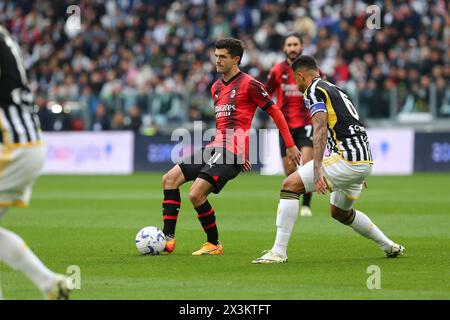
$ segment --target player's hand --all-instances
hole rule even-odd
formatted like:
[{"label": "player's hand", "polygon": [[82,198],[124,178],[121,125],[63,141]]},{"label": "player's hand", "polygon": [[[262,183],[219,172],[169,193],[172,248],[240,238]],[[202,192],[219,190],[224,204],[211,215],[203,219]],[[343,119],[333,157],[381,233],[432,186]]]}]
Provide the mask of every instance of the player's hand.
[{"label": "player's hand", "polygon": [[244,163],[242,168],[242,172],[247,172],[251,171],[252,166],[251,162],[247,159],[246,159],[245,163]]},{"label": "player's hand", "polygon": [[325,180],[322,167],[320,167],[320,168],[316,170],[315,168],[314,173],[314,181],[316,192],[318,192],[320,194],[324,195],[326,194],[328,189]]},{"label": "player's hand", "polygon": [[299,150],[296,146],[291,147],[286,149],[286,154],[288,158],[288,159],[297,165],[300,165],[301,154]]}]

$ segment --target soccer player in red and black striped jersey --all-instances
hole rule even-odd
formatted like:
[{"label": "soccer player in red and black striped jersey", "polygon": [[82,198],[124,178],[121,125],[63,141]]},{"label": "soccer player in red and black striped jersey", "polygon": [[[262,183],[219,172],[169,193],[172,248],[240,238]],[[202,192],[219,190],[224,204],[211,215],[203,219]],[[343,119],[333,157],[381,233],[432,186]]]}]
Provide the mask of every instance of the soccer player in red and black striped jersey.
[{"label": "soccer player in red and black striped jersey", "polygon": [[273,103],[263,84],[259,82],[249,75],[240,71],[239,67],[244,51],[243,41],[237,39],[227,38],[215,42],[216,69],[223,76],[212,85],[211,92],[214,104],[216,119],[216,133],[214,139],[204,148],[176,165],[163,176],[164,199],[163,206],[164,233],[167,241],[165,251],[171,253],[175,248],[175,228],[179,209],[181,204],[179,187],[187,181],[194,181],[190,189],[189,198],[197,213],[200,222],[207,236],[207,242],[197,251],[192,255],[223,254],[223,249],[219,239],[214,210],[211,206],[207,198],[210,193],[219,193],[228,181],[234,178],[242,171],[250,171],[251,165],[247,159],[249,141],[248,135],[256,109],[261,108],[271,116],[277,125],[285,142],[287,157],[295,163],[300,164],[300,153],[292,138],[287,124],[280,109]]},{"label": "soccer player in red and black striped jersey", "polygon": [[[303,102],[303,98],[302,94],[298,89],[291,66],[292,62],[302,54],[303,39],[299,33],[290,33],[284,38],[283,50],[286,55],[286,60],[278,63],[270,70],[266,83],[266,87],[268,92],[275,95],[277,103],[284,115],[288,124],[290,131],[296,145],[300,149],[302,156],[302,165],[313,159],[313,144],[312,140],[313,132],[313,128],[310,115]],[[284,142],[280,136],[280,150],[283,161],[283,165],[286,177],[297,170],[296,166],[286,156]],[[312,193],[305,193],[303,196],[303,204],[300,210],[300,216],[311,216],[312,214],[310,207]]]}]

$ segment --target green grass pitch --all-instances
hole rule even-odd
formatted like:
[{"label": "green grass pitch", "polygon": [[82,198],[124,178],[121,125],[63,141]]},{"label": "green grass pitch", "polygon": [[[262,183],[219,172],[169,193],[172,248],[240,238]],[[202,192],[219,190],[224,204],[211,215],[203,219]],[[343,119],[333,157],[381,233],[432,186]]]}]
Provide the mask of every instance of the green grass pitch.
[{"label": "green grass pitch", "polygon": [[[30,209],[11,209],[1,222],[2,226],[17,232],[51,269],[64,274],[68,265],[78,265],[81,270],[81,288],[73,294],[72,299],[352,299],[450,299],[450,174],[418,174],[408,177],[372,177],[356,207],[367,214],[388,236],[406,247],[406,255],[398,259],[387,259],[375,244],[330,218],[328,207],[328,196],[313,195],[313,218],[298,218],[288,251],[289,263],[277,265],[252,265],[250,261],[272,246],[275,234],[275,219],[281,176],[271,177],[254,174],[243,174],[228,184],[220,195],[211,195],[210,201],[216,211],[220,237],[224,245],[224,255],[194,257],[190,255],[205,241],[205,235],[187,198],[190,183],[182,187],[182,206],[177,226],[177,248],[174,254],[161,256],[140,256],[135,248],[134,237],[140,228],[149,225],[162,226],[161,206],[162,192],[160,188],[161,174],[140,173],[130,176],[43,176],[36,183]],[[41,295],[24,276],[0,263],[0,278],[5,299],[40,299]],[[381,269],[381,289],[369,290],[366,284],[370,274],[366,271],[373,264]]]}]

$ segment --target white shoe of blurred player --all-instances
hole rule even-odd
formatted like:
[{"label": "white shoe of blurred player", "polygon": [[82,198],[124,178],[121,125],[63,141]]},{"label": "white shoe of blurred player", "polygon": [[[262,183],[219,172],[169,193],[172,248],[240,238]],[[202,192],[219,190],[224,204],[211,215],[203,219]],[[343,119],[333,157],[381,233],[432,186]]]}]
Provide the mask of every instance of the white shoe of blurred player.
[{"label": "white shoe of blurred player", "polygon": [[53,284],[51,288],[47,293],[46,291],[45,298],[48,300],[67,300],[69,299],[69,295],[73,289],[73,285],[72,281],[69,277],[62,275],[57,275]]},{"label": "white shoe of blurred player", "polygon": [[285,257],[276,254],[270,250],[266,250],[262,252],[266,254],[252,261],[253,264],[267,264],[282,263],[286,263],[288,259],[287,260],[287,256],[283,256]]},{"label": "white shoe of blurred player", "polygon": [[310,217],[312,216],[312,212],[310,208],[311,207],[306,206],[302,206],[300,212],[300,216],[305,217]]},{"label": "white shoe of blurred player", "polygon": [[404,253],[405,248],[402,245],[394,243],[392,246],[390,251],[387,251],[385,252],[387,257],[390,258],[395,258],[399,256],[402,256]]}]

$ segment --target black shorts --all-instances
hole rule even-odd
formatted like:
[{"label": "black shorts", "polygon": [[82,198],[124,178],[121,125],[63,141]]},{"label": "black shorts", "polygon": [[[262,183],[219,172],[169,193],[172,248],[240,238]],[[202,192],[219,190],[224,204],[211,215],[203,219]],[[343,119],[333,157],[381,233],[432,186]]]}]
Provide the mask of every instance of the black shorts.
[{"label": "black shorts", "polygon": [[211,183],[214,188],[213,193],[219,193],[226,184],[229,181],[233,179],[241,172],[243,165],[238,163],[237,156],[223,148],[202,148],[202,149],[194,153],[190,156],[184,159],[179,165],[182,171],[186,181],[191,181],[197,178],[201,178]]},{"label": "black shorts", "polygon": [[[311,125],[306,125],[306,126],[293,129],[290,130],[290,132],[294,141],[295,145],[300,149],[305,146],[313,147],[313,140],[312,142],[313,134],[313,126]],[[280,152],[282,157],[286,157],[286,150],[284,141],[281,135],[282,134],[279,134],[279,138]]]}]

